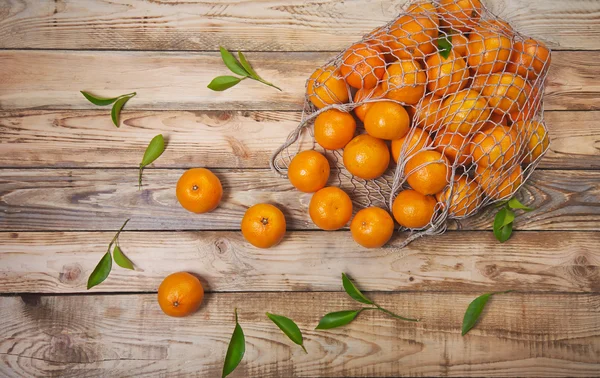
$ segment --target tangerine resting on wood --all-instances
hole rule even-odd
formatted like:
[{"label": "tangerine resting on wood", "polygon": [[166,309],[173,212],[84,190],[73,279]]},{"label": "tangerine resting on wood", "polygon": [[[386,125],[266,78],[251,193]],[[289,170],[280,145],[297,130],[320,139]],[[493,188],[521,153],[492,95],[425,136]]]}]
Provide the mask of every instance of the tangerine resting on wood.
[{"label": "tangerine resting on wood", "polygon": [[168,276],[163,280],[158,289],[158,302],[163,312],[170,316],[177,317],[181,317],[189,315],[195,312],[200,306],[203,300],[204,294],[203,286],[197,277],[187,272],[178,272]]},{"label": "tangerine resting on wood", "polygon": [[185,172],[180,178],[177,183],[176,190],[176,195],[179,202],[186,210],[196,213],[203,213],[211,211],[217,207],[221,200],[223,192],[220,180],[210,170],[203,168],[193,168]]},{"label": "tangerine resting on wood", "polygon": [[350,229],[353,239],[362,246],[368,248],[378,248],[384,245],[389,241],[393,234],[394,228],[394,221],[388,212],[378,207],[369,207],[359,211],[354,217],[350,225]]},{"label": "tangerine resting on wood", "polygon": [[317,151],[311,150],[299,152],[292,160],[288,168],[288,177],[293,186],[297,189],[303,192],[310,193],[315,192],[325,186],[328,180],[330,173],[330,166],[327,158]]},{"label": "tangerine resting on wood", "polygon": [[324,230],[336,230],[346,226],[352,215],[352,202],[349,196],[342,189],[335,187],[327,187],[317,191],[312,197],[309,206],[309,214],[315,225]]},{"label": "tangerine resting on wood", "polygon": [[286,230],[286,222],[285,217],[281,210],[270,204],[258,204],[249,208],[244,215],[241,224],[241,230],[244,238],[254,246],[260,248],[269,248],[278,244],[284,237]]}]

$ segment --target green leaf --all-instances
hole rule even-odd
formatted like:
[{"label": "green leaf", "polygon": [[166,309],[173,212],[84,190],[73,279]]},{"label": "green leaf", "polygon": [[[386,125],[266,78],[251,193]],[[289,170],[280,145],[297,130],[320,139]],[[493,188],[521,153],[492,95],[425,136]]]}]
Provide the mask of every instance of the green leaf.
[{"label": "green leaf", "polygon": [[508,291],[487,293],[482,295],[478,297],[470,303],[466,311],[463,319],[462,330],[462,337],[470,330],[474,327],[490,297],[497,294],[503,294],[513,291],[508,289]]},{"label": "green leaf", "polygon": [[108,276],[111,270],[112,266],[112,259],[111,255],[108,251],[101,259],[91,274],[88,279],[87,286],[88,290],[97,285],[103,282]]},{"label": "green leaf", "polygon": [[135,96],[135,92],[133,95],[125,96],[119,98],[115,103],[112,108],[111,112],[111,116],[112,120],[116,127],[119,127],[119,119],[120,113],[122,108],[128,100],[134,96]]},{"label": "green leaf", "polygon": [[155,161],[164,152],[165,148],[164,139],[161,133],[154,137],[149,144],[146,149],[142,160],[140,164],[139,173],[139,188],[142,184],[142,172],[145,167]]},{"label": "green leaf", "polygon": [[373,303],[372,301],[365,297],[362,293],[354,284],[348,277],[345,273],[342,273],[342,280],[343,286],[347,294],[352,298],[360,303],[372,305]]},{"label": "green leaf", "polygon": [[118,245],[116,245],[113,251],[113,256],[114,260],[117,264],[120,267],[133,270],[134,268],[133,264],[123,253]]},{"label": "green leaf", "polygon": [[515,197],[512,197],[508,202],[508,207],[510,207],[512,209],[521,209],[527,212],[535,209],[528,207],[524,205]]},{"label": "green leaf", "polygon": [[250,76],[250,74],[230,52],[221,46],[220,47],[220,51],[222,59],[226,66],[234,73],[243,76]]},{"label": "green leaf", "polygon": [[452,36],[450,35],[444,35],[446,36],[441,36],[439,37],[437,42],[439,54],[446,60],[449,56],[452,49],[452,42],[451,44]]},{"label": "green leaf", "polygon": [[240,62],[244,69],[249,73],[251,77],[257,80],[263,80],[250,65],[245,56],[242,52],[238,52],[238,57],[239,55]]},{"label": "green leaf", "polygon": [[329,313],[322,317],[316,329],[330,329],[346,325],[353,321],[364,309],[358,310],[347,310]]},{"label": "green leaf", "polygon": [[207,87],[214,91],[223,91],[232,87],[239,83],[242,79],[232,76],[218,76],[209,83]]},{"label": "green leaf", "polygon": [[514,213],[510,210],[506,208],[502,208],[496,215],[493,225],[493,232],[496,238],[502,243],[508,240],[511,236],[513,227],[512,223],[514,219]]},{"label": "green leaf", "polygon": [[307,352],[303,344],[303,337],[301,332],[299,328],[294,321],[284,316],[272,314],[267,312],[266,316],[277,325],[290,340],[301,347],[307,354]]},{"label": "green leaf", "polygon": [[95,105],[100,106],[105,106],[109,105],[113,103],[121,97],[123,96],[121,96],[113,98],[106,98],[95,96],[89,93],[90,92],[80,91],[85,98],[90,102]]},{"label": "green leaf", "polygon": [[234,371],[241,361],[244,355],[245,351],[245,337],[242,329],[238,322],[237,309],[235,309],[235,320],[236,324],[228,347],[225,359],[223,368],[222,377],[223,378],[230,374]]}]

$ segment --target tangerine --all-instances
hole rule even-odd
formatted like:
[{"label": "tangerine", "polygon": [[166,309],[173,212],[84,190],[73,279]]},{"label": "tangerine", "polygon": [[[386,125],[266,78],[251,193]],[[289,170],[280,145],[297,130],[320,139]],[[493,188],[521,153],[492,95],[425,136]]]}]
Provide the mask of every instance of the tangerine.
[{"label": "tangerine", "polygon": [[402,16],[391,25],[389,33],[393,38],[388,41],[387,45],[392,51],[392,55],[400,59],[404,59],[423,58],[436,50],[434,42],[437,41],[439,32],[438,27],[430,16],[422,14],[406,14]]},{"label": "tangerine", "polygon": [[424,195],[414,190],[409,189],[399,192],[393,202],[392,208],[392,212],[395,219],[401,226],[414,229],[422,228],[428,225],[432,220],[435,213],[436,201],[434,197],[428,195]]},{"label": "tangerine", "polygon": [[352,215],[352,202],[349,196],[342,189],[335,187],[325,187],[314,194],[311,199],[309,206],[309,214],[314,224],[324,230],[336,230],[346,226]]},{"label": "tangerine", "polygon": [[521,109],[527,100],[526,85],[525,79],[518,75],[510,73],[497,73],[489,76],[483,88],[481,93],[488,99],[488,103],[493,112],[503,114],[516,112]]},{"label": "tangerine", "polygon": [[395,100],[410,105],[414,105],[418,103],[424,95],[427,79],[425,71],[422,70],[418,62],[414,60],[400,60],[389,65],[383,77],[382,87],[388,99]]},{"label": "tangerine", "polygon": [[501,170],[491,167],[476,166],[476,172],[475,179],[482,189],[485,194],[489,197],[496,200],[505,199],[511,197],[521,184],[523,179],[521,165],[516,164],[507,170]]},{"label": "tangerine", "polygon": [[440,111],[442,104],[442,98],[434,95],[433,92],[425,95],[415,108],[414,122],[417,127],[420,127],[427,131],[434,132],[438,130],[441,124],[442,119],[440,116]]},{"label": "tangerine", "polygon": [[362,246],[368,248],[378,248],[386,244],[392,237],[394,230],[394,221],[388,212],[378,207],[369,207],[359,211],[352,220],[350,225],[350,229],[353,239]]},{"label": "tangerine", "polygon": [[410,156],[415,153],[432,144],[432,140],[430,136],[427,132],[420,128],[415,128],[405,136],[399,139],[392,140],[391,145],[391,150],[393,159],[397,163],[401,153],[406,143],[408,137],[408,144],[404,152],[405,156]]},{"label": "tangerine", "polygon": [[[355,103],[359,103],[363,101],[377,99],[384,97],[384,93],[382,85],[378,85],[374,88],[368,89],[362,88],[358,90],[355,94],[353,101]],[[371,106],[375,102],[368,102],[354,108],[354,113],[363,123],[367,112]]]},{"label": "tangerine", "polygon": [[310,193],[314,192],[326,186],[330,173],[330,166],[326,157],[317,151],[311,150],[301,152],[294,156],[289,165],[288,170],[288,177],[292,185],[297,189],[303,192]]},{"label": "tangerine", "polygon": [[378,138],[388,140],[396,139],[404,137],[408,133],[410,126],[410,121],[409,116],[404,107],[396,103],[389,101],[382,101],[372,104],[367,113],[364,122],[364,127],[367,133],[372,136]]},{"label": "tangerine", "polygon": [[284,237],[286,230],[286,222],[285,217],[281,210],[270,204],[263,204],[252,205],[245,213],[241,222],[241,230],[244,237],[249,243],[258,248],[269,248],[278,244]]},{"label": "tangerine", "polygon": [[529,120],[527,121],[522,121],[515,123],[512,127],[521,132],[521,134],[525,136],[526,147],[523,162],[528,164],[538,159],[549,146],[549,137],[544,123],[533,120]]},{"label": "tangerine", "polygon": [[473,157],[473,161],[479,166],[483,167],[492,166],[499,169],[509,164],[513,164],[518,154],[518,135],[516,131],[506,126],[497,126],[488,128],[475,134],[470,145],[470,153]]},{"label": "tangerine", "polygon": [[223,192],[222,186],[219,178],[206,168],[192,168],[183,173],[179,179],[176,186],[176,195],[177,199],[184,209],[196,213],[205,213],[214,210],[219,204],[221,200]]},{"label": "tangerine", "polygon": [[441,106],[440,113],[442,116],[442,126],[447,131],[452,133],[457,132],[464,135],[477,131],[477,127],[481,126],[481,122],[487,119],[490,113],[485,100],[478,92],[470,89],[465,89],[446,97]]},{"label": "tangerine", "polygon": [[523,41],[515,42],[512,53],[510,57],[510,61],[507,67],[507,71],[519,74],[519,75],[531,80],[535,79],[548,68],[551,60],[550,51],[543,43],[530,38]]},{"label": "tangerine", "polygon": [[351,114],[334,109],[329,109],[317,116],[314,125],[314,137],[316,142],[322,147],[326,149],[333,150],[343,148],[354,136],[356,128],[356,122]]},{"label": "tangerine", "polygon": [[343,154],[343,163],[347,170],[353,175],[366,180],[374,179],[382,175],[388,167],[390,159],[390,153],[387,146],[384,141],[367,134],[363,134],[356,137],[349,142],[344,149]]},{"label": "tangerine", "polygon": [[347,103],[349,99],[349,91],[345,80],[340,75],[339,70],[334,66],[329,66],[323,69],[319,67],[310,77],[307,83],[307,96],[314,106],[320,109],[328,105]]},{"label": "tangerine", "polygon": [[455,163],[465,166],[469,165],[472,159],[470,154],[469,145],[470,138],[464,136],[458,133],[439,132],[436,136],[432,144],[436,146],[436,150],[444,154],[451,163]]},{"label": "tangerine", "polygon": [[462,32],[467,32],[477,24],[481,16],[482,6],[480,0],[441,0],[438,7],[438,11],[440,15],[440,25]]},{"label": "tangerine", "polygon": [[497,32],[487,31],[480,29],[475,29],[469,36],[469,42],[467,46],[468,52],[468,63],[472,70],[476,74],[485,74],[497,72],[503,70],[508,62],[511,54],[512,43],[510,38]]},{"label": "tangerine", "polygon": [[475,180],[468,180],[468,176],[462,175],[447,188],[443,191],[436,194],[436,199],[445,207],[449,198],[451,187],[452,189],[452,195],[448,212],[450,216],[459,217],[468,216],[474,213],[482,202],[483,192]]},{"label": "tangerine", "polygon": [[362,88],[369,89],[374,88],[382,77],[385,71],[385,61],[380,50],[374,45],[366,43],[359,43],[350,47],[344,54],[342,58],[343,60],[340,70],[341,74],[345,77],[347,83],[351,86],[358,89]]},{"label": "tangerine", "polygon": [[406,179],[411,188],[424,195],[434,194],[442,190],[448,183],[450,173],[450,169],[448,159],[438,151],[425,150],[418,152],[407,161],[405,165],[405,173],[407,177]]},{"label": "tangerine", "polygon": [[175,317],[183,317],[191,314],[198,310],[203,300],[204,294],[204,290],[202,285],[198,278],[191,274],[186,272],[178,272],[169,275],[162,281],[158,289],[158,303],[163,312],[167,315]]},{"label": "tangerine", "polygon": [[440,53],[434,54],[427,58],[425,62],[428,80],[427,85],[428,90],[438,96],[445,96],[456,92],[466,87],[469,77],[469,71],[466,66],[464,58],[451,50],[448,57],[444,58]]}]

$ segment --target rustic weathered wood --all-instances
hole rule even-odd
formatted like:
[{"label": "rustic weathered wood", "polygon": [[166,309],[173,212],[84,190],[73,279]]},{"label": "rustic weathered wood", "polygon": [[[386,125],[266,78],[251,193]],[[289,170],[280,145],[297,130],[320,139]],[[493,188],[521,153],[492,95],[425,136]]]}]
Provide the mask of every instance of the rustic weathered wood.
[{"label": "rustic weathered wood", "polygon": [[[0,212],[4,213],[0,220],[0,228],[7,231],[58,230],[115,230],[128,218],[132,218],[127,228],[132,230],[238,230],[245,210],[253,204],[264,202],[277,204],[286,215],[289,229],[315,229],[308,215],[308,205],[312,194],[301,193],[294,189],[288,181],[265,169],[249,170],[214,170],[224,185],[224,195],[220,206],[213,212],[199,215],[188,212],[177,203],[175,186],[183,170],[145,169],[143,190],[137,190],[137,169],[74,169],[38,169],[18,170],[0,169]],[[519,216],[514,227],[525,230],[600,230],[600,171],[566,171],[540,170],[535,172],[518,196],[537,210]],[[490,230],[495,210],[493,206],[462,222],[462,228],[468,230]],[[343,181],[342,188],[349,191],[352,185]]]},{"label": "rustic weathered wood", "polygon": [[[104,292],[128,292],[155,291],[164,277],[175,271],[188,271],[199,275],[209,291],[340,291],[342,271],[354,276],[363,290],[395,290],[461,292],[477,292],[505,290],[568,292],[600,292],[600,233],[580,232],[517,232],[508,243],[499,244],[490,232],[449,232],[441,236],[421,239],[402,249],[397,248],[401,237],[395,237],[385,248],[368,250],[355,243],[348,231],[334,233],[291,230],[281,244],[269,250],[258,250],[244,240],[240,232],[123,232],[120,237],[121,248],[139,269],[134,272],[115,267],[107,280],[92,290]],[[85,292],[87,279],[113,237],[113,232],[6,232],[0,234],[0,293],[22,292],[61,293]]]},{"label": "rustic weathered wood", "polygon": [[[0,16],[0,48],[155,50],[216,50],[220,44],[236,50],[291,51],[339,50],[360,39],[362,35],[394,18],[407,1],[394,1],[388,0],[340,2],[331,0],[315,2],[274,0],[255,2],[188,0],[184,1],[155,1],[127,0],[118,2],[106,0],[24,0],[7,2]],[[521,33],[545,40],[555,49],[598,49],[597,39],[600,29],[595,15],[600,11],[600,6],[596,1],[574,0],[530,0],[526,2],[515,0],[485,0],[485,4],[497,15],[509,21]]]},{"label": "rustic weathered wood", "polygon": [[[163,52],[25,51],[0,50],[0,80],[2,87],[0,94],[0,110],[39,108],[50,109],[98,109],[80,94],[79,90],[87,90],[98,95],[111,96],[137,91],[138,95],[128,102],[125,109],[182,110],[215,109],[220,110],[302,110],[305,82],[314,69],[333,57],[335,53],[304,52],[288,53],[249,53],[248,57],[262,76],[284,88],[283,93],[254,81],[248,80],[224,92],[213,92],[205,87],[214,77],[229,73],[218,53]],[[545,97],[545,109],[550,110],[587,110],[600,109],[600,105],[597,100],[600,95],[600,52],[558,52],[553,54]]]},{"label": "rustic weathered wood", "polygon": [[[476,328],[464,337],[459,336],[464,310],[476,294],[408,293],[370,293],[371,298],[384,307],[401,314],[421,318],[419,323],[403,322],[372,311],[364,312],[350,326],[330,331],[313,330],[319,318],[328,312],[361,307],[344,293],[263,293],[209,294],[199,312],[188,318],[170,318],[162,313],[156,301],[156,294],[107,296],[46,296],[0,297],[0,374],[7,376],[37,376],[51,374],[63,377],[78,377],[85,374],[107,376],[219,376],[228,342],[234,326],[233,308],[238,307],[239,319],[246,336],[246,353],[242,362],[232,377],[351,376],[385,376],[408,375],[445,376],[565,376],[598,376],[600,359],[600,296],[593,294],[529,294],[513,293],[494,297]],[[286,315],[295,320],[303,331],[307,355],[263,315],[265,311]]]},{"label": "rustic weathered wood", "polygon": [[[288,134],[296,128],[301,116],[300,112],[263,111],[124,111],[121,115],[123,126],[120,130],[115,130],[107,110],[73,111],[53,111],[33,110],[18,112],[0,112],[0,120],[2,152],[0,156],[0,166],[7,167],[136,167],[149,141],[155,134],[162,133],[168,138],[168,150],[157,163],[162,167],[191,167],[200,164],[208,167],[231,168],[266,168],[271,155],[286,139]],[[559,168],[600,169],[600,150],[596,147],[600,142],[600,112],[549,111],[544,114],[550,134],[550,149],[540,164],[540,168]]]}]

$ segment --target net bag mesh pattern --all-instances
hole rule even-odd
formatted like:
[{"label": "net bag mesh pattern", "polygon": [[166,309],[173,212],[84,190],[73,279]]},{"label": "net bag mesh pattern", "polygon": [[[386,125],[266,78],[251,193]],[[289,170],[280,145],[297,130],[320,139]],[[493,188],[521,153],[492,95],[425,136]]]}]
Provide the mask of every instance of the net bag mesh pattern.
[{"label": "net bag mesh pattern", "polygon": [[[426,226],[400,228],[408,231],[401,247],[421,236],[444,233],[450,220],[459,220],[473,215],[489,204],[511,198],[529,177],[548,148],[548,133],[543,120],[543,101],[544,85],[550,61],[550,52],[542,43],[524,36],[490,12],[477,0],[440,0],[436,2],[412,1],[397,18],[370,33],[315,71],[307,81],[305,102],[301,122],[272,157],[270,163],[273,170],[285,177],[291,159],[300,151],[314,149],[325,154],[332,168],[329,185],[339,186],[348,193],[358,208],[377,206],[390,210],[398,193],[411,188],[436,199],[434,215]],[[356,114],[356,136],[367,133],[387,140],[368,118],[373,105],[382,101],[401,105],[410,119],[408,131],[400,132],[404,138],[384,142],[391,148],[389,167],[380,175],[368,166],[357,174],[352,174],[344,163],[344,148],[326,150],[315,139],[315,121],[322,115],[336,111]],[[429,182],[427,178],[436,175],[437,179]]]}]

